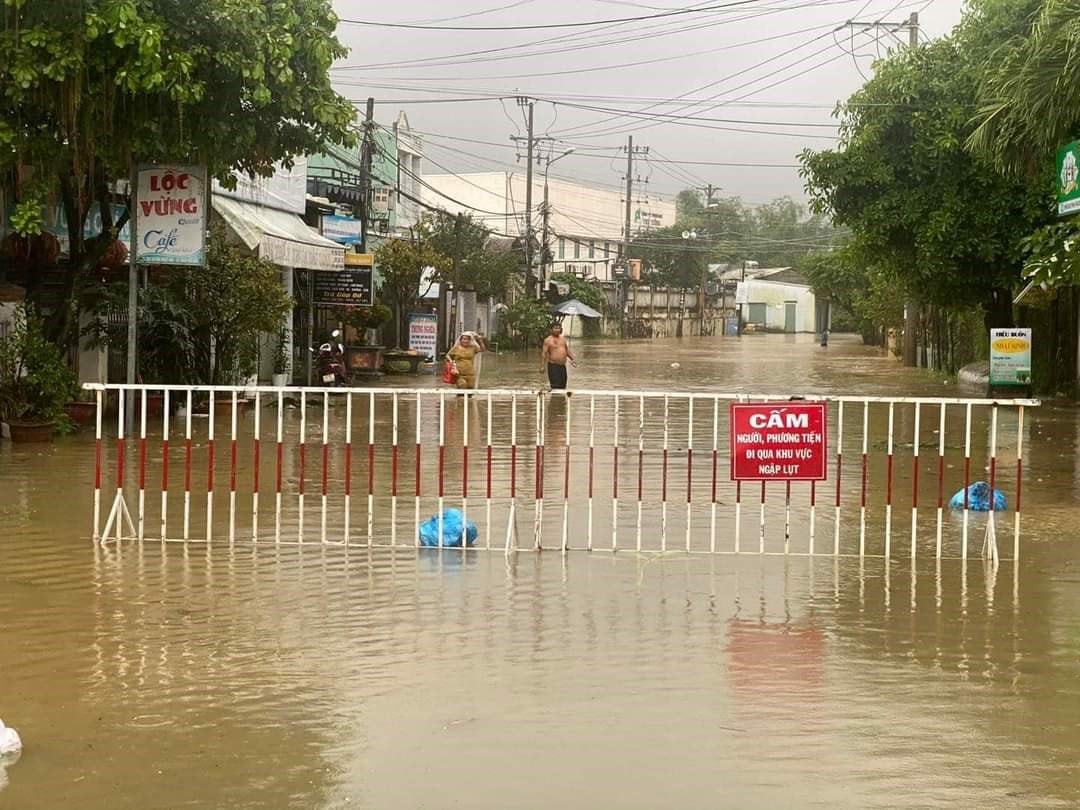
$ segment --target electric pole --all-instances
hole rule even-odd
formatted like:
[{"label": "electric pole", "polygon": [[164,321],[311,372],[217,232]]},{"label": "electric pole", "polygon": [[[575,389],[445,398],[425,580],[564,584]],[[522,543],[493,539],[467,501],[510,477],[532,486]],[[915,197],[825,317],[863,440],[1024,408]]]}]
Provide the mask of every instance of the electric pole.
[{"label": "electric pole", "polygon": [[636,155],[648,154],[649,147],[634,146],[632,134],[625,148],[627,153],[625,214],[622,255],[623,271],[623,277],[618,287],[619,295],[620,320],[623,338],[625,336],[625,324],[626,294],[630,278],[630,252],[634,170],[634,159]]},{"label": "electric pole", "polygon": [[700,191],[706,195],[706,209],[710,208],[713,203],[713,198],[716,193],[721,190],[721,187],[715,186],[710,183],[703,187],[698,187],[697,190]]},{"label": "electric pole", "polygon": [[634,146],[633,136],[629,136],[628,145],[625,147],[627,154],[625,213],[623,251],[623,258],[627,265],[627,273],[629,269],[629,250],[631,238],[631,219],[633,198],[634,166],[634,160],[636,156],[649,154],[649,147]]},{"label": "electric pole", "polygon": [[527,290],[537,298],[541,297],[541,290],[535,280],[533,265],[532,236],[532,212],[533,168],[536,140],[534,136],[534,103],[532,99],[526,96],[517,97],[517,104],[526,111],[526,123],[527,133],[525,138],[517,137],[510,137],[513,142],[526,141],[526,175],[524,243],[525,266]]},{"label": "electric pole", "polygon": [[[917,334],[920,316],[919,304],[915,298],[908,296],[904,309],[904,327],[902,359],[904,367],[917,367]],[[919,44],[920,25],[918,12],[912,12],[905,21],[887,22],[883,21],[867,22],[848,21],[845,27],[862,30],[871,29],[879,31],[883,30],[893,33],[898,30],[906,29],[908,33],[908,47],[912,49],[917,48]]]},{"label": "electric pole", "polygon": [[374,97],[368,97],[366,104],[365,119],[363,127],[363,138],[361,156],[361,199],[360,203],[361,225],[360,252],[366,254],[368,247],[368,233],[372,184],[371,177],[372,159],[374,148]]},{"label": "electric pole", "polygon": [[[705,336],[706,332],[705,321],[706,321],[705,312],[707,300],[707,294],[706,290],[708,274],[709,256],[707,252],[702,255],[702,263],[699,296],[699,336]],[[705,186],[696,188],[705,195],[705,215],[709,214],[713,205],[713,198],[722,188],[709,183]],[[723,319],[724,301],[722,296],[721,303],[721,314]],[[703,234],[707,240],[709,234]]]}]

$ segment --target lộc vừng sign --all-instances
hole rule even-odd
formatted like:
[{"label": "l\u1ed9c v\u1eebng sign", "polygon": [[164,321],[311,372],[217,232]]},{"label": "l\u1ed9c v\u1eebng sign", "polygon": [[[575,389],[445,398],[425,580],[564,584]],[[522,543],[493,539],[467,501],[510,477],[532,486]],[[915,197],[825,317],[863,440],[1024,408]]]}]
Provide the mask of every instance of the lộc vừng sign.
[{"label": "l\u1ed9c v\u1eebng sign", "polygon": [[140,165],[137,174],[136,194],[134,214],[135,234],[135,264],[141,264],[205,266],[206,260],[207,210],[207,185],[205,168],[196,166],[160,165]]}]

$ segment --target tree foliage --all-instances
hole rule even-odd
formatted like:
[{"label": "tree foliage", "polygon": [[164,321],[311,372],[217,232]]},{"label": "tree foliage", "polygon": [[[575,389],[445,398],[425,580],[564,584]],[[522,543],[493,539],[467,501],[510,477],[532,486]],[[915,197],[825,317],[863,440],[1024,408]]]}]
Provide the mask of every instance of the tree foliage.
[{"label": "tree foliage", "polygon": [[643,259],[650,283],[695,289],[700,284],[707,265],[756,261],[762,266],[780,267],[797,265],[808,253],[827,247],[841,236],[827,219],[819,213],[810,213],[789,197],[782,197],[757,207],[746,206],[737,196],[706,200],[694,188],[679,192],[677,199],[677,217],[675,225],[643,234],[633,240],[631,250],[634,257]]},{"label": "tree foliage", "polygon": [[802,153],[803,175],[815,210],[852,229],[852,254],[864,265],[884,272],[908,294],[927,304],[949,307],[982,306],[991,325],[1008,325],[1012,287],[1020,280],[1022,239],[1049,216],[1045,187],[1001,176],[989,159],[964,148],[973,128],[970,104],[977,88],[983,53],[954,38],[896,54],[877,64],[875,75],[841,107],[841,146],[837,149]]},{"label": "tree foliage", "polygon": [[[148,383],[233,385],[258,372],[260,336],[277,333],[294,304],[280,282],[280,268],[227,241],[223,225],[211,229],[208,244],[208,267],[172,267],[139,292],[139,345],[138,369],[140,380]],[[100,315],[84,332],[91,342],[124,351],[126,344],[126,323],[110,315],[126,313],[128,289],[125,281],[114,281],[94,288],[93,307]]]},{"label": "tree foliage", "polygon": [[553,319],[546,305],[541,301],[527,295],[522,295],[502,314],[501,322],[507,329],[512,331],[523,342],[525,347],[538,346],[548,332]]},{"label": "tree foliage", "polygon": [[602,288],[596,281],[584,279],[572,273],[553,273],[550,281],[568,285],[568,294],[564,296],[559,296],[555,303],[560,303],[567,300],[576,299],[599,312],[604,313],[608,309],[607,300]]},{"label": "tree foliage", "polygon": [[1080,0],[983,0],[973,5],[961,31],[969,40],[975,41],[985,32],[992,30],[998,35],[993,49],[994,61],[986,66],[981,78],[978,100],[977,127],[970,135],[970,144],[976,151],[989,156],[1003,169],[1015,174],[1045,176],[1058,146],[1076,137],[1080,129]]},{"label": "tree foliage", "polygon": [[451,260],[428,243],[423,241],[387,240],[375,252],[375,260],[383,280],[382,295],[389,303],[395,315],[395,334],[399,345],[407,345],[407,315],[415,306],[420,294],[420,287],[428,267],[436,278],[447,273],[451,266]]},{"label": "tree foliage", "polygon": [[866,264],[850,250],[842,249],[818,252],[805,258],[798,268],[812,284],[816,293],[829,298],[835,308],[834,320],[846,322],[869,343],[878,342],[882,329],[899,328],[903,320],[903,296],[894,276],[871,264]]},{"label": "tree foliage", "polygon": [[[54,197],[60,200],[68,224],[70,253],[65,293],[74,294],[77,274],[91,268],[123,224],[112,218],[112,194],[119,180],[130,178],[135,162],[205,162],[216,179],[230,185],[233,171],[267,176],[276,162],[317,150],[322,141],[351,142],[354,110],[350,102],[332,91],[328,70],[346,51],[333,34],[337,23],[329,0],[269,0],[262,2],[199,0],[177,3],[166,0],[3,0],[0,33],[0,177],[17,204],[15,223],[24,234],[37,231],[41,206]],[[84,224],[94,203],[100,206],[105,236],[84,244]]]},{"label": "tree foliage", "polygon": [[438,281],[456,281],[464,288],[472,289],[482,296],[504,297],[510,289],[515,273],[523,263],[523,258],[519,252],[496,243],[492,237],[492,231],[470,214],[453,215],[443,211],[426,213],[415,230],[417,237],[443,256],[450,258],[450,265],[439,274]]}]

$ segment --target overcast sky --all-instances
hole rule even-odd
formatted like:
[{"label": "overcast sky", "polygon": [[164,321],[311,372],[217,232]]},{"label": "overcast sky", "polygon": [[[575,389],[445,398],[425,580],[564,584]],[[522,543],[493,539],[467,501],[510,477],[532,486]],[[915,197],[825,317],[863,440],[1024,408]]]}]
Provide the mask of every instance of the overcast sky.
[{"label": "overcast sky", "polygon": [[[401,108],[428,143],[426,173],[523,169],[508,138],[524,133],[523,113],[512,98],[516,94],[536,96],[535,132],[553,137],[555,154],[574,148],[550,173],[607,185],[620,184],[626,157],[617,153],[629,136],[651,151],[636,171],[657,192],[672,193],[691,185],[712,184],[755,205],[783,194],[803,198],[793,158],[802,148],[824,148],[835,141],[833,106],[850,95],[871,73],[875,57],[907,40],[907,32],[835,30],[847,21],[902,20],[919,11],[923,41],[946,34],[961,19],[962,0],[681,0],[409,0],[395,4],[356,0],[333,0],[340,18],[339,37],[352,50],[333,72],[338,90],[351,99],[376,98],[376,121],[389,125]],[[599,25],[525,30],[425,30],[354,24],[345,20],[458,27],[547,25],[659,15],[667,16]],[[667,14],[697,5],[703,12]],[[709,164],[777,164],[781,167],[713,165]]]}]

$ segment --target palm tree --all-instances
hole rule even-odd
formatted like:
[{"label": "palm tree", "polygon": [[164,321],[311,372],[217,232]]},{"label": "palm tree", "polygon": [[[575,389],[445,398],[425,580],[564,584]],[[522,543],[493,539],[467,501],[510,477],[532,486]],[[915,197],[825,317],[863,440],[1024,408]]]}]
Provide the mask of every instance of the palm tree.
[{"label": "palm tree", "polygon": [[994,54],[996,63],[983,83],[980,96],[981,105],[976,116],[977,127],[969,139],[969,147],[990,155],[1003,170],[1031,175],[1045,172],[1059,146],[1080,134],[1080,0],[1042,0],[1028,32],[1004,41]]}]

